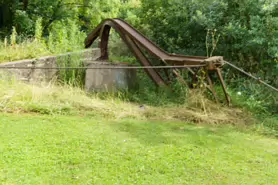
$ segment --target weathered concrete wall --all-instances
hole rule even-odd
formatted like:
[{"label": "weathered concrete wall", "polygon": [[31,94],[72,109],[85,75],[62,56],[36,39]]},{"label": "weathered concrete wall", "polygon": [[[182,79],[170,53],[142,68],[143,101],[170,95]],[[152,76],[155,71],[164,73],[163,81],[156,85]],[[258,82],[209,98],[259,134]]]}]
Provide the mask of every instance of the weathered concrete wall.
[{"label": "weathered concrete wall", "polygon": [[[123,90],[132,89],[136,86],[137,81],[136,80],[136,69],[87,69],[86,72],[86,78],[85,83],[86,91],[91,92],[111,92],[119,90]],[[97,67],[99,68],[104,67],[127,66],[129,65],[124,64],[113,64],[109,62],[88,62],[87,67],[92,68]]]},{"label": "weathered concrete wall", "polygon": [[[37,67],[50,68],[54,68],[58,67],[58,63],[63,62],[67,63],[70,59],[74,60],[76,56],[78,60],[82,60],[87,67],[110,67],[123,65],[125,64],[113,64],[109,62],[99,62],[94,61],[100,56],[100,49],[89,49],[81,52],[62,54],[64,55],[42,57],[38,59],[24,60],[19,61],[0,64],[0,78],[9,79],[14,78],[17,80],[24,81],[29,83],[48,82],[57,77],[59,70],[57,69],[31,69]],[[94,91],[98,92],[115,91],[119,89],[127,89],[134,88],[136,81],[136,69],[87,69],[86,72],[85,86],[87,91]],[[1,69],[1,67],[26,67],[29,69]]]},{"label": "weathered concrete wall", "polygon": [[[68,53],[64,54],[55,56],[50,56],[44,57],[37,59],[23,60],[14,62],[4,63],[0,64],[0,67],[24,67],[32,68],[39,67],[53,68],[58,67],[57,64],[58,61],[63,62],[63,60],[67,60],[67,58],[72,57],[80,57],[82,60],[87,61],[91,61],[95,60],[99,55],[100,57],[100,50],[98,49],[88,49],[80,52]],[[28,82],[33,83],[44,81],[49,81],[56,77],[56,75],[58,71],[57,69],[2,69],[0,68],[0,72],[2,73],[2,78],[5,77],[9,78],[14,77],[15,79]]]}]

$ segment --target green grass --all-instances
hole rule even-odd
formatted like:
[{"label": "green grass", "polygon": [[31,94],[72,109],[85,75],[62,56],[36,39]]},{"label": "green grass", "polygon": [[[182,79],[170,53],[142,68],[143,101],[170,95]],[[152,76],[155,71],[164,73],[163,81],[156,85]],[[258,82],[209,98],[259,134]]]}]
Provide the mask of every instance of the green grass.
[{"label": "green grass", "polygon": [[51,55],[51,54],[42,43],[36,42],[29,40],[27,40],[23,42],[14,46],[10,46],[10,45],[5,47],[3,43],[2,44],[0,40],[0,63],[15,61],[17,61],[23,59],[31,59],[44,56]]},{"label": "green grass", "polygon": [[107,184],[241,184],[276,184],[278,180],[278,140],[257,135],[253,133],[240,131],[234,127],[228,126],[215,127],[189,125],[181,122],[138,121],[131,119],[124,119],[116,121],[101,118],[86,116],[28,115],[0,114],[0,184]]}]

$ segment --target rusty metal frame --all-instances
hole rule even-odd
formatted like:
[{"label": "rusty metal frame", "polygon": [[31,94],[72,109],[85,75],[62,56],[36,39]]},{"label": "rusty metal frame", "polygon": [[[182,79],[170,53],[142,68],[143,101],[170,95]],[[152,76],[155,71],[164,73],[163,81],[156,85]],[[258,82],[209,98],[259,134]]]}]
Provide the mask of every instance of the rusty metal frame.
[{"label": "rusty metal frame", "polygon": [[[160,48],[133,27],[126,22],[120,19],[106,19],[95,28],[88,36],[85,42],[85,47],[87,48],[91,46],[95,40],[99,37],[100,39],[99,45],[101,53],[98,60],[109,60],[108,45],[109,37],[111,28],[115,29],[119,34],[122,39],[127,45],[138,60],[142,66],[153,66],[152,64],[145,55],[141,48],[155,57],[162,61],[164,65],[184,66],[205,67],[209,70],[217,71],[216,72],[221,84],[228,104],[230,104],[230,99],[228,94],[226,88],[221,72],[219,68],[224,64],[223,57],[210,57],[210,58],[202,56],[187,56],[175,54],[170,54]],[[148,68],[150,69],[144,69],[145,71],[157,86],[166,85],[168,80],[163,79],[159,72],[154,69]],[[218,101],[216,94],[213,87],[213,83],[211,79],[208,74],[207,79],[209,84],[209,88],[215,97],[216,101]],[[186,84],[186,82],[181,76],[177,70],[173,70],[173,72],[180,81]],[[193,71],[188,68],[189,72],[194,72]]]}]

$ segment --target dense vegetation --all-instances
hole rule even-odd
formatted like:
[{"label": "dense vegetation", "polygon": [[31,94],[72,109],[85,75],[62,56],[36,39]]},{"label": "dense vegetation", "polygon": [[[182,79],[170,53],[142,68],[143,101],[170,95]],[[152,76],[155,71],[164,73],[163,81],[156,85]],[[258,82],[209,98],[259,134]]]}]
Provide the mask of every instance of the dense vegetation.
[{"label": "dense vegetation", "polygon": [[[46,37],[52,28],[58,25],[66,24],[73,22],[79,26],[81,30],[87,32],[98,24],[103,18],[119,17],[124,18],[148,35],[159,45],[170,52],[201,55],[207,55],[206,50],[206,37],[212,33],[219,38],[218,49],[214,53],[226,56],[230,60],[237,61],[243,66],[248,67],[249,71],[259,71],[264,66],[262,73],[267,76],[272,72],[277,72],[277,66],[278,48],[277,44],[278,34],[278,5],[277,0],[244,0],[240,1],[236,0],[203,0],[193,1],[171,0],[159,0],[155,1],[141,0],[112,0],[108,1],[94,0],[81,0],[77,1],[69,0],[52,0],[48,1],[26,0],[17,1],[15,0],[0,0],[1,13],[0,24],[2,35],[10,31],[14,25],[17,32],[26,36],[31,36],[35,34],[35,23],[39,18],[43,18],[42,23],[43,33]],[[275,68],[276,71],[271,71]]]},{"label": "dense vegetation", "polygon": [[[170,52],[192,55],[224,55],[227,61],[231,61],[248,71],[260,77],[276,87],[278,86],[278,65],[277,61],[278,55],[278,0],[198,0],[194,1],[172,0],[158,0],[154,1],[144,0],[111,0],[107,1],[97,0],[51,0],[47,1],[29,0],[0,0],[0,23],[2,42],[0,42],[0,62],[40,56],[78,50],[83,48],[83,41],[86,35],[90,31],[104,18],[119,17],[125,19],[153,40],[161,47]],[[269,112],[277,114],[278,110],[277,94],[241,76],[235,71],[225,67],[225,78],[232,95],[240,91],[241,97],[233,96],[235,102],[261,113]],[[115,47],[123,58],[127,51],[119,51],[119,47]]]},{"label": "dense vegetation", "polygon": [[[171,87],[157,88],[142,70],[138,70],[139,88],[133,91],[112,93],[86,93],[83,88],[84,78],[84,70],[61,70],[53,81],[40,84],[28,84],[11,79],[5,72],[0,72],[0,184],[202,184],[276,184],[278,175],[277,161],[278,115],[278,93],[267,88],[243,76],[225,65],[223,71],[233,106],[229,107],[214,103],[211,94],[202,88],[191,89],[177,82],[171,84]],[[166,51],[190,55],[222,55],[227,60],[261,78],[273,86],[278,87],[278,0],[51,0],[0,0],[0,63],[82,50],[86,36],[103,19],[116,17],[123,18],[137,28]],[[116,34],[112,33],[110,44],[111,59],[134,63],[136,60]],[[78,54],[75,56],[58,58],[58,66],[80,67],[84,65]],[[222,89],[216,85],[216,89],[219,93]]]}]

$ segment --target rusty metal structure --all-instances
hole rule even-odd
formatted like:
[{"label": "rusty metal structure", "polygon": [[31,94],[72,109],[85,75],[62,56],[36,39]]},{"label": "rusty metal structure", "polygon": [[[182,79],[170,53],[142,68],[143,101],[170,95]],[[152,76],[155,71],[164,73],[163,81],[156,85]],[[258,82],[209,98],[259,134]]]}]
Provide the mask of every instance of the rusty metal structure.
[{"label": "rusty metal structure", "polygon": [[[123,20],[119,19],[106,19],[95,28],[88,36],[85,42],[85,47],[89,48],[98,37],[100,40],[99,45],[101,52],[101,56],[96,60],[109,60],[108,45],[109,37],[111,28],[115,29],[115,31],[119,34],[121,38],[130,49],[134,55],[138,60],[142,66],[153,66],[150,60],[146,57],[145,52],[160,60],[162,65],[183,66],[190,71],[193,75],[197,76],[196,70],[191,70],[194,68],[198,69],[203,68],[206,72],[207,83],[206,86],[212,93],[217,101],[218,101],[216,93],[214,89],[212,79],[209,74],[209,71],[214,71],[217,75],[223,88],[223,91],[226,97],[228,105],[230,104],[230,98],[227,92],[226,88],[221,72],[221,68],[225,63],[222,57],[210,57],[210,58],[202,56],[188,56],[173,54],[168,53],[160,48],[141,33],[133,27]],[[164,79],[160,71],[153,68],[144,68],[145,71],[156,85],[160,86],[163,85],[167,85],[167,80]],[[174,75],[181,80],[185,82],[177,69],[171,69]],[[166,74],[167,77],[167,70],[163,70]]]}]

